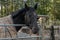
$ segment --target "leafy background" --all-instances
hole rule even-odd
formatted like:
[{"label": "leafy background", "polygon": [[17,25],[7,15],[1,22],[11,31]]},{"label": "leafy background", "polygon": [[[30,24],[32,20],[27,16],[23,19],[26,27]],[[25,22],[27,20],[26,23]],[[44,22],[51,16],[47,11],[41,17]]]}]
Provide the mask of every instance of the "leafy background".
[{"label": "leafy background", "polygon": [[[60,0],[27,0],[27,2],[26,2],[28,5],[33,7],[36,3],[37,2],[38,3],[38,7],[36,12],[37,12],[38,15],[48,15],[49,17],[49,21],[54,22],[56,24],[60,24]],[[0,0],[0,8],[1,6],[0,11],[0,17],[6,16],[10,14],[11,12],[15,11],[24,7],[24,2],[25,4],[24,0]]]}]

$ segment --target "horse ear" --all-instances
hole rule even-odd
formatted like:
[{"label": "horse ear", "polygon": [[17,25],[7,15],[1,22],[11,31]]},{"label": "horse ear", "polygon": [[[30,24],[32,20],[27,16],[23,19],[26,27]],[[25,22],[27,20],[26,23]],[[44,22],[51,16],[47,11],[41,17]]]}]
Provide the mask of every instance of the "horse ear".
[{"label": "horse ear", "polygon": [[25,8],[28,8],[27,4],[25,2]]},{"label": "horse ear", "polygon": [[34,9],[37,9],[38,3],[36,3],[34,7]]}]

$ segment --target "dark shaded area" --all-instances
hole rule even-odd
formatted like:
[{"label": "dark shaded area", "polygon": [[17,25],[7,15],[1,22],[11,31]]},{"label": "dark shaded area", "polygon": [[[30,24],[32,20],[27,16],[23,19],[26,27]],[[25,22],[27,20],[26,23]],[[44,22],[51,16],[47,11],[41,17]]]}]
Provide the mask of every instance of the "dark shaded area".
[{"label": "dark shaded area", "polygon": [[54,31],[54,26],[52,24],[51,29],[51,40],[55,40]]}]

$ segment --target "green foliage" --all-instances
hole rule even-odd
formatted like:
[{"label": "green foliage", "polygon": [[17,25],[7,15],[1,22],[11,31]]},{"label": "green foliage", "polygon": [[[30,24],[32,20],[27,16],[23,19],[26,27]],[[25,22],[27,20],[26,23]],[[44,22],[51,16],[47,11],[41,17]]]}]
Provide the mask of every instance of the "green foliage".
[{"label": "green foliage", "polygon": [[57,18],[55,19],[59,19],[60,21],[60,0],[55,0],[54,3],[54,9],[55,7],[54,12],[54,16]]},{"label": "green foliage", "polygon": [[[40,15],[49,15],[49,19],[50,18],[49,20],[52,20],[59,19],[60,21],[60,0],[27,0],[27,2],[26,2],[28,5],[33,7],[36,3],[37,1],[38,3],[38,7],[36,12]],[[0,0],[0,4],[3,4],[0,6],[2,6],[0,11],[1,11],[0,15],[1,17],[4,16],[8,15],[13,11],[15,11],[24,7],[24,3],[26,3],[22,0],[17,0],[19,1],[15,0]]]}]

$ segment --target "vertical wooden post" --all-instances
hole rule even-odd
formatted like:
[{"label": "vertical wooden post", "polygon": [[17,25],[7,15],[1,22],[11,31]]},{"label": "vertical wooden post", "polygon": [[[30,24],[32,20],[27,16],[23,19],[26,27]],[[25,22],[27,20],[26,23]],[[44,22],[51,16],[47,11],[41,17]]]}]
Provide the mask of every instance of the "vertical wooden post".
[{"label": "vertical wooden post", "polygon": [[51,27],[51,40],[55,40],[54,31],[54,27],[52,25]]}]

